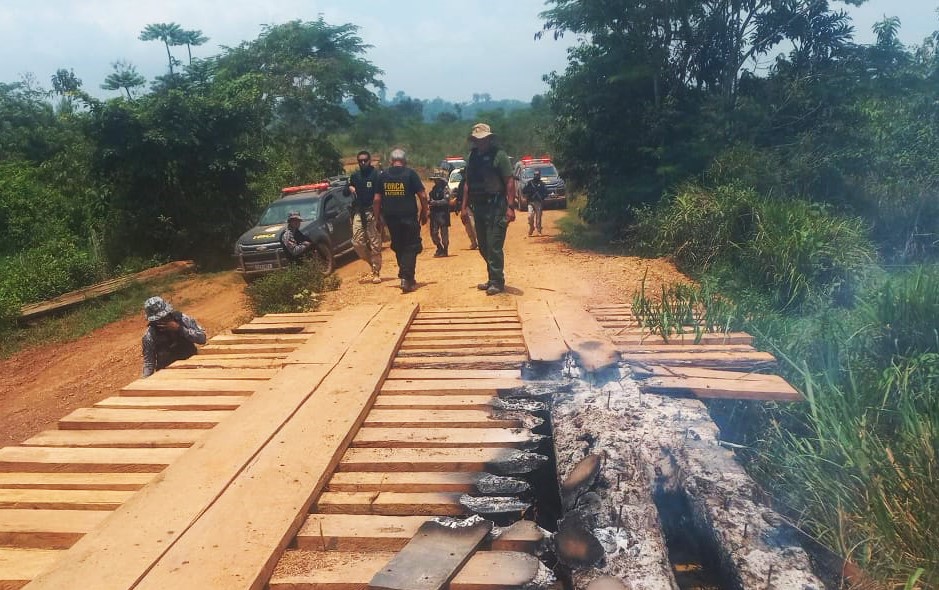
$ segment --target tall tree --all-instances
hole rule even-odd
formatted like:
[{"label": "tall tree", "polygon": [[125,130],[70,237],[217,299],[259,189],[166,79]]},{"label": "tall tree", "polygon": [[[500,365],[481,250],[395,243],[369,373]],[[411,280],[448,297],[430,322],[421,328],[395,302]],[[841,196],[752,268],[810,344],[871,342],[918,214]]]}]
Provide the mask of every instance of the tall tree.
[{"label": "tall tree", "polygon": [[123,89],[126,93],[128,100],[133,100],[131,90],[142,86],[146,83],[146,79],[140,74],[132,63],[122,60],[120,60],[112,63],[113,72],[106,77],[104,82],[101,86],[102,89],[116,91]]},{"label": "tall tree", "polygon": [[183,30],[178,37],[178,39],[181,43],[186,45],[189,63],[191,66],[193,61],[192,59],[191,46],[200,46],[207,42],[209,38],[202,35],[202,30]]},{"label": "tall tree", "polygon": [[181,37],[183,33],[183,29],[177,23],[172,22],[168,23],[156,23],[148,24],[139,35],[139,40],[146,41],[158,40],[164,43],[166,50],[170,75],[172,76],[174,72],[173,68],[176,61],[171,52],[170,47],[183,44]]}]

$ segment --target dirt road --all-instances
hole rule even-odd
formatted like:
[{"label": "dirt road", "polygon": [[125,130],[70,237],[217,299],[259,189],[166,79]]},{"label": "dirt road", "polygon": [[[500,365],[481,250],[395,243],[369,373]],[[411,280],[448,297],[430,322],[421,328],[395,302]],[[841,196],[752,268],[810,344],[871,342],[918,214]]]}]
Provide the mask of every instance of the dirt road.
[{"label": "dirt road", "polygon": [[[366,263],[347,256],[338,272],[343,284],[339,290],[325,295],[321,310],[334,310],[350,304],[385,302],[401,300],[415,301],[426,307],[490,305],[512,305],[523,296],[555,295],[576,298],[585,305],[607,302],[628,302],[647,271],[647,288],[655,292],[660,284],[686,280],[667,261],[602,255],[571,250],[556,240],[555,221],[563,215],[563,211],[546,211],[544,236],[528,238],[525,214],[510,226],[506,246],[507,292],[489,297],[474,287],[486,279],[485,266],[477,251],[468,250],[469,243],[459,219],[452,216],[450,257],[433,258],[434,248],[425,228],[424,249],[418,260],[416,279],[420,287],[413,293],[401,295],[393,252],[385,248],[381,285],[361,284],[357,280],[366,270]],[[54,428],[56,420],[75,409],[89,406],[116,393],[119,388],[138,377],[141,369],[140,341],[145,325],[142,315],[110,324],[75,342],[37,347],[0,362],[0,446],[15,444],[44,429]],[[211,336],[247,321],[242,280],[233,273],[184,279],[163,295],[202,324]]]}]

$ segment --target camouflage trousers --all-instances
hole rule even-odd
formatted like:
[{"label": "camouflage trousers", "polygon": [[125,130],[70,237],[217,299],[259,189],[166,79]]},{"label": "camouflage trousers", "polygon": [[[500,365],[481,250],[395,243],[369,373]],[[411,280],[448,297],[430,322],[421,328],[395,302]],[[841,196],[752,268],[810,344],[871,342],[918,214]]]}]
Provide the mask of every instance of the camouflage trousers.
[{"label": "camouflage trousers", "polygon": [[507,203],[504,195],[488,195],[471,198],[470,206],[474,215],[479,251],[487,266],[488,282],[493,285],[503,288],[505,284],[504,267],[504,244],[508,227],[507,212]]},{"label": "camouflage trousers", "polygon": [[375,217],[370,209],[363,211],[353,211],[351,218],[352,230],[352,244],[358,256],[369,264],[373,274],[379,274],[382,266],[382,237],[378,230]]}]

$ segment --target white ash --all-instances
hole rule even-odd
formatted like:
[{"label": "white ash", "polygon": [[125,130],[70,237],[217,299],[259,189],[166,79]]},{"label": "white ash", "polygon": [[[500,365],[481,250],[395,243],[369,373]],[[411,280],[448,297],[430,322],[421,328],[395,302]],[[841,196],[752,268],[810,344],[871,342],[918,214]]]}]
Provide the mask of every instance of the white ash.
[{"label": "white ash", "polygon": [[487,521],[480,516],[475,514],[463,519],[443,516],[444,517],[436,517],[430,520],[436,524],[453,529],[474,527],[482,523]]},{"label": "white ash", "polygon": [[460,498],[460,504],[473,512],[481,514],[490,514],[521,513],[527,510],[531,507],[531,503],[522,501],[513,496],[492,496],[474,497],[464,493]]},{"label": "white ash", "polygon": [[521,493],[530,490],[530,485],[527,481],[517,478],[493,475],[488,473],[481,476],[476,483],[477,490],[482,494],[502,494],[504,495]]}]

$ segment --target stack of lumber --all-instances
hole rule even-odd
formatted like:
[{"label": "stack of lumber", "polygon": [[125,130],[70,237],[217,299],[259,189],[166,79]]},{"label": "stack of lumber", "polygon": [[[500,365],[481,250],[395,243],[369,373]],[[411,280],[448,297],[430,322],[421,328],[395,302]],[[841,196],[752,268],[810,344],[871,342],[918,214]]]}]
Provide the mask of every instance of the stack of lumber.
[{"label": "stack of lumber", "polygon": [[803,401],[803,396],[780,376],[764,373],[776,366],[776,359],[771,353],[756,350],[752,345],[753,337],[746,333],[696,333],[694,326],[684,326],[681,334],[672,334],[667,339],[640,325],[629,304],[608,304],[591,307],[589,311],[619,351],[624,361],[633,368],[633,375],[641,379],[640,385],[643,390],[652,393],[686,394],[706,399],[733,399],[771,401]]}]

